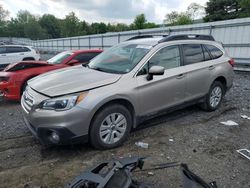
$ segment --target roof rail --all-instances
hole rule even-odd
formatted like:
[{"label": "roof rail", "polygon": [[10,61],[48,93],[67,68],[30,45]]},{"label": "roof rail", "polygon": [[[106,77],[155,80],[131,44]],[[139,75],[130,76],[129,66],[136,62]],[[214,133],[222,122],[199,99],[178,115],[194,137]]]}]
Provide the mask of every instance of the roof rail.
[{"label": "roof rail", "polygon": [[128,39],[127,40],[127,41],[139,39],[148,38],[161,37],[166,37],[169,35],[140,35],[132,37]]},{"label": "roof rail", "polygon": [[180,40],[204,40],[215,41],[214,37],[211,35],[207,35],[191,34],[181,34],[179,35],[171,35],[164,38],[159,41],[159,43],[171,41]]}]

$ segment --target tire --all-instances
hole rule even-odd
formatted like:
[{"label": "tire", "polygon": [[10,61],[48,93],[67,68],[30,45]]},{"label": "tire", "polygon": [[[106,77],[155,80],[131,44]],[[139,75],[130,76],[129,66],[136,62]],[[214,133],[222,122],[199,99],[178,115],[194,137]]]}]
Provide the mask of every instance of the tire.
[{"label": "tire", "polygon": [[129,135],[132,127],[132,117],[130,113],[127,108],[122,105],[117,104],[113,104],[105,107],[100,111],[96,114],[91,124],[90,131],[90,142],[93,147],[97,149],[101,149],[101,150],[114,148],[119,146],[123,144]]},{"label": "tire", "polygon": [[208,94],[206,95],[204,103],[201,106],[203,110],[208,111],[214,111],[220,107],[223,97],[225,93],[225,87],[221,82],[217,81],[215,81],[211,86]]}]

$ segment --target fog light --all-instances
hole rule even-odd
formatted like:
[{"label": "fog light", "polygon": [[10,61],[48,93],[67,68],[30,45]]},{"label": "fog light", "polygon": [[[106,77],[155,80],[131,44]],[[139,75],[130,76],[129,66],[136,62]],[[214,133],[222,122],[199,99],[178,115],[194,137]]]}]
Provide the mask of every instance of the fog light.
[{"label": "fog light", "polygon": [[54,132],[52,132],[50,138],[51,136],[51,141],[55,143],[59,143],[60,139],[60,135],[59,137],[58,133]]}]

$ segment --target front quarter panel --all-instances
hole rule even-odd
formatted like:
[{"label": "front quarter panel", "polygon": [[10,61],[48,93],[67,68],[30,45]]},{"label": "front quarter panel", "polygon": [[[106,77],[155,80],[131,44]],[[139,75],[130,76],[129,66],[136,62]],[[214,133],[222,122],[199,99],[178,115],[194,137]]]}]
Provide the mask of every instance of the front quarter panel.
[{"label": "front quarter panel", "polygon": [[122,77],[118,82],[102,87],[96,89],[90,90],[86,98],[78,105],[79,107],[84,109],[88,109],[90,113],[89,116],[89,122],[93,118],[97,111],[103,106],[110,102],[121,99],[125,100],[132,104],[136,116],[138,109],[138,98],[136,90],[135,92],[136,84],[137,84],[135,78],[130,78],[130,79]]}]

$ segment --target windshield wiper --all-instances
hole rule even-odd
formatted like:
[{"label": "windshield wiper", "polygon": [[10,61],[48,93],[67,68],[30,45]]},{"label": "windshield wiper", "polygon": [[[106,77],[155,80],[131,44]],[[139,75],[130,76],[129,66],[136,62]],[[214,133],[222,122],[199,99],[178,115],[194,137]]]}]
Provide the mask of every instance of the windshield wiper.
[{"label": "windshield wiper", "polygon": [[85,67],[90,68],[88,64],[86,64],[82,63],[82,66]]},{"label": "windshield wiper", "polygon": [[103,72],[115,74],[124,74],[124,72],[112,70],[98,67],[88,67],[91,69]]}]

